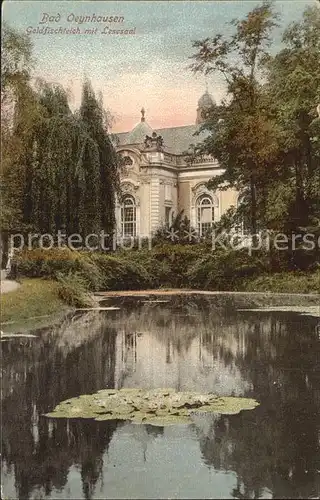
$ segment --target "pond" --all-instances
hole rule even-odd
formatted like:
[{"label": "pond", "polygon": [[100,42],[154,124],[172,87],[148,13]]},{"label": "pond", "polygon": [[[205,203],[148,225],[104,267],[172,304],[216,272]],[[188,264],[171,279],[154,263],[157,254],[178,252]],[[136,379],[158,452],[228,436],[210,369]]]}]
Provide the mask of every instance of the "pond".
[{"label": "pond", "polygon": [[[111,310],[78,312],[65,318],[57,325],[29,331],[34,337],[20,337],[2,342],[2,483],[4,498],[37,499],[205,498],[320,498],[320,343],[316,317],[302,315],[296,312],[238,310],[230,298],[197,296],[162,296],[156,300],[141,296],[109,299],[103,305],[115,307]],[[63,400],[107,388],[172,388],[178,391],[214,392],[218,395],[255,398],[261,404],[254,409],[234,415],[199,414],[190,425],[174,425],[167,427],[134,424],[126,421],[107,421],[52,419],[43,416]]]}]

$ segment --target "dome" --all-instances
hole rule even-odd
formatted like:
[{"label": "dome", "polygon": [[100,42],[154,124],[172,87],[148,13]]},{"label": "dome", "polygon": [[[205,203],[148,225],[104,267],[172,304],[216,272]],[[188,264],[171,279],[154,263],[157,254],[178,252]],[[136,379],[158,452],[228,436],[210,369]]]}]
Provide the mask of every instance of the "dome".
[{"label": "dome", "polygon": [[209,108],[215,104],[215,102],[211,95],[210,95],[207,90],[201,97],[198,101],[198,107],[201,108]]}]

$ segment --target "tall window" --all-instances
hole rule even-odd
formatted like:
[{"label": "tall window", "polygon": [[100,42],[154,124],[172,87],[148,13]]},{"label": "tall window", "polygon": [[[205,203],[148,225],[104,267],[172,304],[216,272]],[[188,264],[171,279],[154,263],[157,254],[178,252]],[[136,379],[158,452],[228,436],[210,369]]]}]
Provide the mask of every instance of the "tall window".
[{"label": "tall window", "polygon": [[171,201],[172,197],[172,190],[171,185],[167,184],[165,186],[165,200],[170,201]]},{"label": "tall window", "polygon": [[126,195],[123,200],[121,208],[121,225],[122,237],[136,237],[136,206],[134,198],[130,195]]},{"label": "tall window", "polygon": [[204,236],[211,230],[212,224],[214,220],[214,208],[213,201],[211,197],[207,195],[204,195],[197,199],[197,220],[198,232],[200,236]]}]

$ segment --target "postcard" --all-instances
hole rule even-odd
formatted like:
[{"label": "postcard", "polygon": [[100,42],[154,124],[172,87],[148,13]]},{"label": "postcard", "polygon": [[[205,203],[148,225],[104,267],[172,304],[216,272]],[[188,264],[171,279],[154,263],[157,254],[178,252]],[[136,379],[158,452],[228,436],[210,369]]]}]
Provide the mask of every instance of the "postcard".
[{"label": "postcard", "polygon": [[320,2],[277,0],[64,1],[8,0],[2,4],[1,117],[1,237],[2,499],[52,499],[319,498],[320,482]]}]

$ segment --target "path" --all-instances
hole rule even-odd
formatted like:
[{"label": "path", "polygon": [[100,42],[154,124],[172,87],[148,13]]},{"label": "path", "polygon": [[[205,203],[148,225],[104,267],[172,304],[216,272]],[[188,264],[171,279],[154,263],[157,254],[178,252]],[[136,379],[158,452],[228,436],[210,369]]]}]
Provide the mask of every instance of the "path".
[{"label": "path", "polygon": [[15,290],[20,287],[20,284],[15,281],[6,279],[6,272],[7,271],[3,270],[1,272],[1,294],[7,293]]}]

